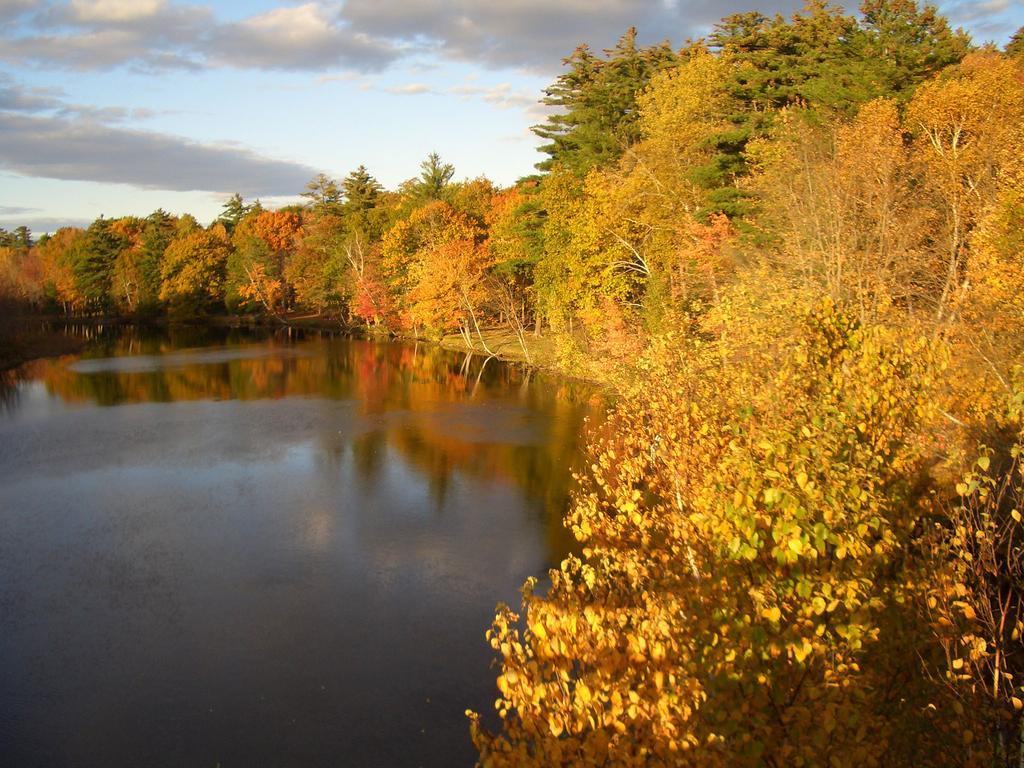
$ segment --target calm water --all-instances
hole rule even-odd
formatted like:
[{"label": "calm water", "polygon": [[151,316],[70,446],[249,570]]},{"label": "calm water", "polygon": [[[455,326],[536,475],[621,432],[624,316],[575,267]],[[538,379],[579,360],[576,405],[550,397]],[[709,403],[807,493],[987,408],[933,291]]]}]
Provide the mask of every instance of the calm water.
[{"label": "calm water", "polygon": [[571,544],[560,520],[591,394],[501,363],[416,346],[324,338],[273,338],[184,331],[177,336],[130,329],[94,341],[85,356],[33,362],[6,383],[0,407],[0,766],[460,766],[474,763],[464,709],[492,712],[495,693],[491,651],[483,638],[497,601],[516,602],[522,581],[561,559]]}]

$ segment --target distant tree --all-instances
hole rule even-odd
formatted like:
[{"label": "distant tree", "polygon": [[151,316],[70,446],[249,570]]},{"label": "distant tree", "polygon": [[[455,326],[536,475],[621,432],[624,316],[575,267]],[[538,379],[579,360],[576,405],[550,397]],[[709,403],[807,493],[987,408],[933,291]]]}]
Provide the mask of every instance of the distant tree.
[{"label": "distant tree", "polygon": [[1024,56],[1024,26],[1022,26],[1012,35],[1004,50],[1007,56],[1022,58]]},{"label": "distant tree", "polygon": [[10,232],[0,228],[0,247],[6,247],[16,249],[29,249],[33,244],[31,233],[27,227],[20,226]]},{"label": "distant tree", "polygon": [[223,227],[220,232],[212,228],[208,230],[197,229],[174,239],[167,248],[161,266],[161,285],[160,298],[165,301],[206,302],[221,296],[224,284],[225,268],[230,247]]},{"label": "distant tree", "polygon": [[123,245],[118,252],[113,265],[111,288],[111,298],[118,307],[132,314],[137,310],[143,290],[142,255],[142,238],[146,220],[129,216],[113,220],[111,226],[114,233],[122,239]]},{"label": "distant tree", "polygon": [[337,181],[321,173],[305,185],[305,191],[300,195],[310,201],[306,204],[316,213],[339,212],[342,202],[342,191],[339,187]]},{"label": "distant tree", "polygon": [[346,213],[362,214],[371,209],[377,204],[383,191],[383,186],[368,171],[365,166],[361,165],[351,173],[341,182],[341,187]]},{"label": "distant tree", "polygon": [[301,221],[297,213],[285,211],[262,211],[248,216],[240,222],[232,237],[233,250],[228,260],[227,285],[227,298],[229,305],[238,299],[249,300],[258,303],[269,313],[276,314],[280,304],[287,299],[287,289],[283,278],[286,258],[293,252]]},{"label": "distant tree", "polygon": [[128,241],[112,227],[113,221],[101,216],[88,227],[83,238],[75,240],[68,254],[70,267],[76,284],[77,291],[86,305],[99,306],[105,305],[109,299],[115,262],[121,250],[129,245]]},{"label": "distant tree", "polygon": [[78,308],[82,305],[82,298],[78,292],[74,275],[71,268],[71,255],[74,251],[75,243],[84,238],[84,231],[76,228],[60,228],[51,236],[41,238],[34,250],[40,265],[40,279],[43,285],[44,293],[48,300],[61,307],[65,313]]},{"label": "distant tree", "polygon": [[222,214],[217,220],[225,226],[229,233],[233,231],[235,226],[249,213],[262,208],[258,199],[254,204],[246,205],[243,198],[239,193],[235,193],[226,201],[222,207]]},{"label": "distant tree", "polygon": [[160,268],[164,253],[174,236],[175,230],[175,219],[162,209],[158,209],[145,219],[142,230],[139,260],[141,283],[139,301],[140,307],[151,307],[156,304],[159,298],[161,282]]},{"label": "distant tree", "polygon": [[430,200],[440,200],[445,189],[454,175],[455,169],[451,164],[443,163],[439,154],[432,151],[421,164],[421,174],[414,187],[417,195]]},{"label": "distant tree", "polygon": [[296,303],[320,312],[333,308],[341,308],[348,297],[348,286],[345,277],[345,247],[348,231],[341,216],[336,214],[326,214],[307,217],[296,237],[296,247],[284,263],[284,277],[294,292]]}]

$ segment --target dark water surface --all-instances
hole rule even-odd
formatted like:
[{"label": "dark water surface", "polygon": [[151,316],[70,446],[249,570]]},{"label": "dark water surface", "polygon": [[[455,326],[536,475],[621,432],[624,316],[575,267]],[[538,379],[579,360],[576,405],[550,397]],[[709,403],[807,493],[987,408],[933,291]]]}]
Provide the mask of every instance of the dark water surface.
[{"label": "dark water surface", "polygon": [[0,407],[0,766],[466,766],[474,762],[464,709],[493,712],[494,673],[484,635],[498,601],[516,602],[521,582],[561,559],[571,544],[560,520],[592,393],[500,363],[423,347],[319,337],[261,337],[201,331],[156,334],[130,329],[99,337],[81,358],[36,361],[7,381]]}]

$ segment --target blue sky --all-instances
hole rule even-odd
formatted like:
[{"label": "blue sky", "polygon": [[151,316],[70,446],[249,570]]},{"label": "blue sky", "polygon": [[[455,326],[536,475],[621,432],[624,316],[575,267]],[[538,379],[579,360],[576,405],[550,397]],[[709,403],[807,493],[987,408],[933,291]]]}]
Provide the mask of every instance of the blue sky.
[{"label": "blue sky", "polygon": [[[25,224],[38,233],[99,216],[145,215],[159,206],[174,213],[191,212],[204,222],[215,218],[225,198],[235,190],[273,205],[289,202],[318,171],[340,178],[362,163],[389,188],[416,174],[419,162],[432,150],[456,166],[457,179],[484,175],[504,185],[533,170],[538,142],[528,129],[544,116],[537,101],[543,87],[558,75],[561,59],[581,42],[606,48],[631,24],[647,42],[668,38],[675,44],[706,33],[720,16],[738,10],[791,13],[799,3],[728,0],[315,0],[199,3],[188,0],[0,0],[0,228]],[[1003,43],[1024,21],[1024,0],[963,0],[938,4],[941,10],[980,41]]]}]

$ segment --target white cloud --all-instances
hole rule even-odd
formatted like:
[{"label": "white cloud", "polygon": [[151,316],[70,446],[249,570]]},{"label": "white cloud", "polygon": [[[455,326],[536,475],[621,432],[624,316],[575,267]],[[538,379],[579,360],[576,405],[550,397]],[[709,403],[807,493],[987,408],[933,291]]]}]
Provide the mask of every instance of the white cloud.
[{"label": "white cloud", "polygon": [[203,50],[212,61],[239,67],[290,69],[314,69],[340,65],[358,69],[380,69],[399,55],[391,45],[351,31],[335,22],[324,8],[314,2],[296,6],[279,8],[233,23],[220,25],[211,35]]},{"label": "white cloud", "polygon": [[420,95],[432,93],[434,92],[428,85],[421,83],[411,83],[403,85],[387,87],[383,90],[395,95]]},{"label": "white cloud", "polygon": [[525,90],[515,91],[510,83],[503,83],[489,87],[470,85],[453,86],[449,92],[467,99],[478,98],[501,109],[520,108],[531,108],[537,104],[538,100],[537,94]]},{"label": "white cloud", "polygon": [[77,19],[84,22],[111,22],[115,23],[130,22],[155,16],[165,7],[165,0],[71,0],[70,9]]}]

